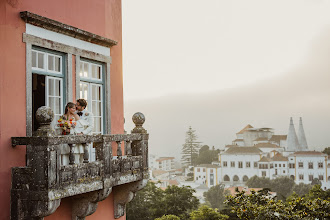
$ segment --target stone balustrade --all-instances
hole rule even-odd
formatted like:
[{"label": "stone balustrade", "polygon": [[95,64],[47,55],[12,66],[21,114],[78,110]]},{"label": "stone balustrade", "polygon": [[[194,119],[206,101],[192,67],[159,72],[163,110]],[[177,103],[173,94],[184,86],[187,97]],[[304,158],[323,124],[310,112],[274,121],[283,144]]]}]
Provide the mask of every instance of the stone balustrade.
[{"label": "stone balustrade", "polygon": [[[143,188],[147,182],[148,178],[148,135],[146,130],[142,126],[145,120],[142,113],[136,113],[133,117],[133,121],[136,125],[131,134],[87,135],[74,135],[56,136],[50,125],[54,117],[51,109],[47,107],[41,107],[37,112],[37,119],[42,126],[30,137],[12,137],[12,146],[25,145],[27,154],[27,163],[25,167],[12,167],[11,209],[11,219],[42,219],[46,216],[52,214],[60,204],[61,198],[72,197],[73,199],[72,219],[85,219],[85,217],[95,212],[98,202],[104,200],[113,190],[114,196],[114,207],[115,219],[124,216],[125,206],[133,197],[135,192]],[[82,144],[84,147],[84,159],[83,163],[75,163],[72,149],[74,144]],[[60,159],[61,145],[66,144],[70,145],[69,165],[61,165]],[[88,161],[89,155],[87,146],[92,142],[96,152],[96,160],[92,162]],[[124,152],[122,152],[122,145],[124,145]]]}]

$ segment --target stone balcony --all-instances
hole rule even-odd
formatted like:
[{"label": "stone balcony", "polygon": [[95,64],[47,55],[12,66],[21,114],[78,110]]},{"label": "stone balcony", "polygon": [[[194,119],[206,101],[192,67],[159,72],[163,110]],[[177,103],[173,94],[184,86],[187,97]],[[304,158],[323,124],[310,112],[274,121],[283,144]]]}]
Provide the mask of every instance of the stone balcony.
[{"label": "stone balcony", "polygon": [[[148,133],[142,126],[145,120],[143,114],[137,112],[133,117],[133,121],[136,125],[131,134],[95,135],[74,135],[56,136],[50,126],[53,116],[52,109],[42,106],[37,112],[37,119],[42,125],[32,137],[12,137],[12,146],[25,145],[27,154],[27,166],[12,168],[11,207],[11,219],[41,219],[53,213],[60,204],[62,198],[72,197],[72,219],[83,219],[96,211],[97,203],[107,198],[112,191],[114,197],[114,214],[116,219],[124,215],[126,204],[134,197],[134,193],[143,188],[148,180]],[[84,162],[76,164],[74,160],[73,149],[74,144],[82,144],[84,148]],[[63,143],[70,146],[69,165],[62,166],[60,162],[61,155],[60,147]],[[91,142],[96,151],[96,160],[92,162],[88,161],[89,155],[88,146]],[[124,153],[121,151],[124,144]]]}]

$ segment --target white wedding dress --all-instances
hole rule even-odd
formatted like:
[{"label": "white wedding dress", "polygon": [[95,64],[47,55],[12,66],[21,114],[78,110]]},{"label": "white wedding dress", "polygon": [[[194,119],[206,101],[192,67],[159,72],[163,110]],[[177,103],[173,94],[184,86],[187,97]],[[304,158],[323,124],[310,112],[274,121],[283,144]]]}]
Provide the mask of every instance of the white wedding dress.
[{"label": "white wedding dress", "polygon": [[[74,145],[73,146],[73,152],[74,156],[75,164],[81,163],[83,162],[84,146],[81,144],[76,144]],[[68,165],[70,161],[69,158],[70,152],[70,148],[68,144],[62,144],[61,147],[61,165]],[[76,122],[76,126],[75,127],[70,129],[70,135],[76,135],[82,132],[88,124],[85,120],[80,120],[82,119],[73,122]],[[59,132],[56,133],[60,135],[62,134],[62,130],[60,126]]]}]

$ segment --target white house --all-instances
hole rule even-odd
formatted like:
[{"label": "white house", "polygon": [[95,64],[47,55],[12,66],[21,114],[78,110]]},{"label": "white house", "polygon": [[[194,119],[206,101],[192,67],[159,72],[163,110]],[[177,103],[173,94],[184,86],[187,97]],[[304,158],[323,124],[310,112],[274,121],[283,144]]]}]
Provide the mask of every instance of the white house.
[{"label": "white house", "polygon": [[194,167],[194,181],[199,184],[204,184],[209,188],[218,184],[219,184],[220,168],[219,166],[211,164],[203,164]]},{"label": "white house", "polygon": [[303,183],[307,184],[311,183],[314,178],[320,179],[323,188],[330,189],[330,165],[328,161],[328,155],[320,152],[314,151],[299,151],[301,152],[296,152],[288,156],[289,166],[290,166],[289,173],[290,177],[295,180],[296,184]]},{"label": "white house", "polygon": [[219,156],[219,160],[221,165],[219,182],[223,183],[227,186],[232,186],[244,184],[248,179],[255,175],[258,175],[258,163],[262,156],[262,152],[259,148],[255,147],[249,147],[231,146],[225,152],[220,152]]},{"label": "white house", "polygon": [[174,170],[175,168],[175,164],[174,159],[176,158],[172,157],[161,157],[157,159],[156,160],[156,165],[157,169],[168,171],[169,170]]}]

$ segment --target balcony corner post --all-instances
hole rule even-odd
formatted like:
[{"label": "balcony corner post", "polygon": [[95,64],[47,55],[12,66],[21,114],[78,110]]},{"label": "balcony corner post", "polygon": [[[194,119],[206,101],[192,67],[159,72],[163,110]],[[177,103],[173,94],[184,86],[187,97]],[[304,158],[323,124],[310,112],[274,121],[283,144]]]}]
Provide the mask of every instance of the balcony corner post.
[{"label": "balcony corner post", "polygon": [[132,150],[134,155],[142,155],[143,160],[142,163],[141,169],[144,175],[144,178],[147,179],[149,178],[148,173],[148,143],[149,135],[147,132],[147,130],[142,127],[145,121],[145,116],[140,112],[138,112],[133,115],[132,119],[135,125],[135,128],[130,132],[133,133],[141,134],[141,141],[138,142],[136,141],[132,143]]},{"label": "balcony corner post", "polygon": [[58,207],[60,205],[61,199],[50,196],[49,191],[59,187],[59,174],[60,152],[59,148],[55,145],[53,143],[55,133],[50,125],[54,117],[54,113],[49,107],[43,106],[38,109],[36,113],[36,117],[40,125],[38,129],[28,141],[30,144],[27,149],[27,167],[18,167],[12,168],[11,206],[11,220],[30,219],[41,219],[53,213]]}]

